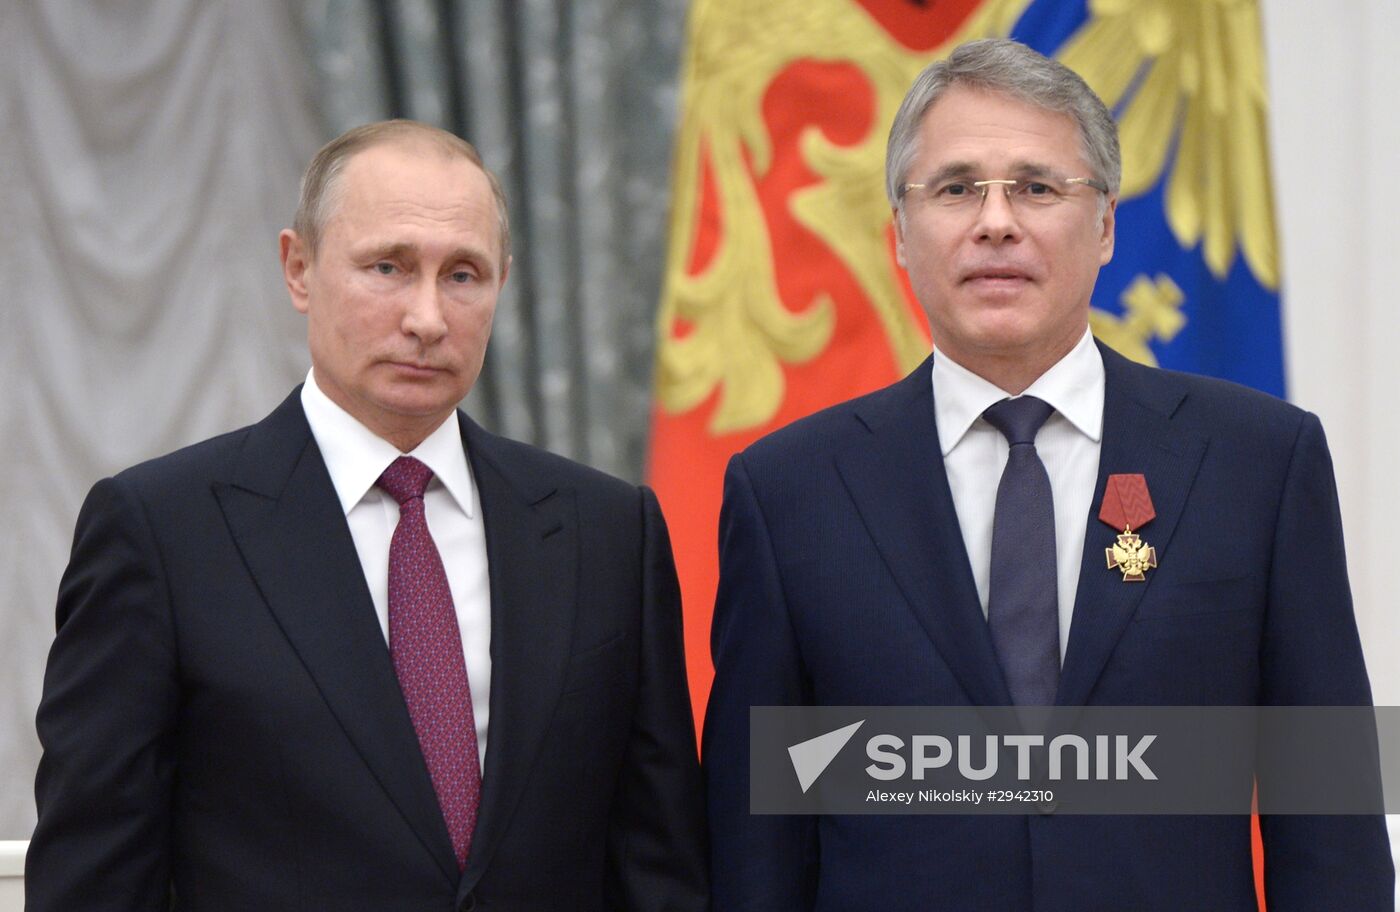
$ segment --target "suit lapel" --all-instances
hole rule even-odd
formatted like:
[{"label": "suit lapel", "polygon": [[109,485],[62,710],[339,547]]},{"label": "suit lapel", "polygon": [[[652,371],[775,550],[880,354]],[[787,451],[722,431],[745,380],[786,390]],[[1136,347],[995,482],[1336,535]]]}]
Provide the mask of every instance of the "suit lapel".
[{"label": "suit lapel", "polygon": [[347,735],[405,820],[453,884],[459,877],[450,840],[399,686],[350,533],[330,478],[305,419],[298,388],[270,417],[251,429],[232,478],[214,489],[234,538],[268,606]]},{"label": "suit lapel", "polygon": [[471,890],[484,872],[528,780],[534,759],[541,749],[563,684],[573,631],[578,550],[578,529],[574,494],[537,473],[511,448],[524,448],[489,434],[461,415],[463,433],[480,498],[486,533],[491,597],[491,651],[492,663],[489,740],[484,769],[482,801],[468,864],[458,894]]},{"label": "suit lapel", "polygon": [[1141,530],[1144,540],[1155,548],[1160,562],[1170,561],[1170,542],[1206,446],[1206,440],[1174,430],[1170,419],[1186,395],[1179,385],[1169,379],[1171,375],[1137,366],[1101,345],[1106,377],[1103,436],[1097,481],[1086,524],[1084,548],[1071,629],[1056,700],[1059,705],[1085,704],[1109,657],[1156,574],[1149,570],[1146,583],[1124,583],[1121,574],[1106,567],[1105,549],[1113,545],[1118,534],[1097,518],[1109,474],[1137,473],[1144,474],[1157,516]]},{"label": "suit lapel", "polygon": [[868,432],[836,454],[837,468],[863,520],[865,528],[929,638],[974,705],[1008,705],[1011,701],[980,605],[950,491],[936,429],[929,359],[909,376],[882,395],[870,398],[856,415]]}]

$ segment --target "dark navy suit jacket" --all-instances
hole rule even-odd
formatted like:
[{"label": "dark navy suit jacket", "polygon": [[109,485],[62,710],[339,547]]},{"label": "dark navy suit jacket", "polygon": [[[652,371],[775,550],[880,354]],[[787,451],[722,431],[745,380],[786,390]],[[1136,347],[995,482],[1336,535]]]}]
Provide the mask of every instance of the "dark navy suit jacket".
[{"label": "dark navy suit jacket", "polygon": [[44,749],[36,787],[39,819],[26,864],[29,912],[149,912],[174,906],[181,910],[388,912],[631,910],[700,912],[707,908],[700,776],[684,672],[679,593],[664,523],[652,493],[531,447],[498,438],[458,415],[484,517],[491,592],[490,732],[478,822],[465,873],[460,873],[341,506],[302,409],[298,389],[263,422],[128,470],[95,486],[83,507],[58,602],[58,634],[50,655],[37,727]]},{"label": "dark navy suit jacket", "polygon": [[[809,417],[761,440],[732,459],[726,478],[721,526],[720,579],[712,641],[716,672],[704,737],[716,909],[774,912],[872,910],[1011,912],[1256,909],[1247,816],[751,816],[748,812],[748,718],[751,705],[1008,705],[1010,700],[977,595],[944,468],[934,418],[929,363],[895,385]],[[1085,524],[1084,557],[1057,700],[1060,705],[1288,705],[1370,704],[1370,690],[1352,610],[1332,466],[1317,417],[1272,398],[1225,382],[1141,367],[1103,348],[1106,377],[1104,428],[1096,491]],[[1393,874],[1382,818],[1263,818],[1269,910],[1391,910]],[[1108,474],[1143,473],[1158,515],[1142,531],[1161,563],[1144,584],[1125,585],[1103,558],[1116,533],[1096,518]]]}]

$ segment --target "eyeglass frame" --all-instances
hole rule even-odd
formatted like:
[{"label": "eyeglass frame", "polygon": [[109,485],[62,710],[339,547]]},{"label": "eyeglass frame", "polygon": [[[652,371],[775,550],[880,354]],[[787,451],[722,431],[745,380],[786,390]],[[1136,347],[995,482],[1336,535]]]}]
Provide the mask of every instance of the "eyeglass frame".
[{"label": "eyeglass frame", "polygon": [[[1045,183],[1049,180],[1057,180],[1066,184],[1074,184],[1087,186],[1103,194],[1107,197],[1110,191],[1107,185],[1092,177],[1083,177],[1061,178],[1057,176],[1044,175],[1037,177],[1031,177],[1023,179],[989,179],[970,181],[971,186],[980,192],[978,211],[985,205],[990,186],[997,185],[1005,187],[1008,201],[1012,202],[1013,189],[1024,184]],[[899,201],[901,208],[910,189],[927,189],[934,181],[903,183],[899,188]]]}]

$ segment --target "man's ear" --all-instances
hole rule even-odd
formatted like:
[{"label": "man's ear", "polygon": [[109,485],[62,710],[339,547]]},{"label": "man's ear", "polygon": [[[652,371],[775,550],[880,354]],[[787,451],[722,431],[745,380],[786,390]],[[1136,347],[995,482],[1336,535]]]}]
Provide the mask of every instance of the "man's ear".
[{"label": "man's ear", "polygon": [[503,287],[508,277],[513,261],[513,256],[508,256],[503,260],[498,286],[498,290]]},{"label": "man's ear", "polygon": [[1117,197],[1110,197],[1108,201],[1101,219],[1100,256],[1100,266],[1105,265],[1112,259],[1115,243],[1116,207]]},{"label": "man's ear", "polygon": [[907,269],[904,247],[903,228],[900,209],[897,206],[892,209],[892,215],[895,237],[895,256],[897,264],[902,268]]},{"label": "man's ear", "polygon": [[294,308],[301,313],[307,313],[309,302],[309,294],[306,281],[306,274],[311,265],[309,256],[305,243],[293,229],[283,229],[279,235],[279,248],[284,280],[289,292]]}]

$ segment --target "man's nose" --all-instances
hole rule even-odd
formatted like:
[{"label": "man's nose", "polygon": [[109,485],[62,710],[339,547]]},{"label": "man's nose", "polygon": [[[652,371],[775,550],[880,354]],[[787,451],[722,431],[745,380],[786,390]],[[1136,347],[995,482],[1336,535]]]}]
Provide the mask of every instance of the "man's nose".
[{"label": "man's nose", "polygon": [[427,276],[415,285],[402,320],[402,328],[405,333],[415,336],[427,345],[439,340],[446,334],[447,328],[444,310],[445,304],[442,291],[435,276]]},{"label": "man's nose", "polygon": [[990,182],[983,187],[984,195],[978,211],[975,230],[979,240],[986,240],[996,243],[1018,240],[1022,232],[1012,194],[1012,186],[998,182]]}]

